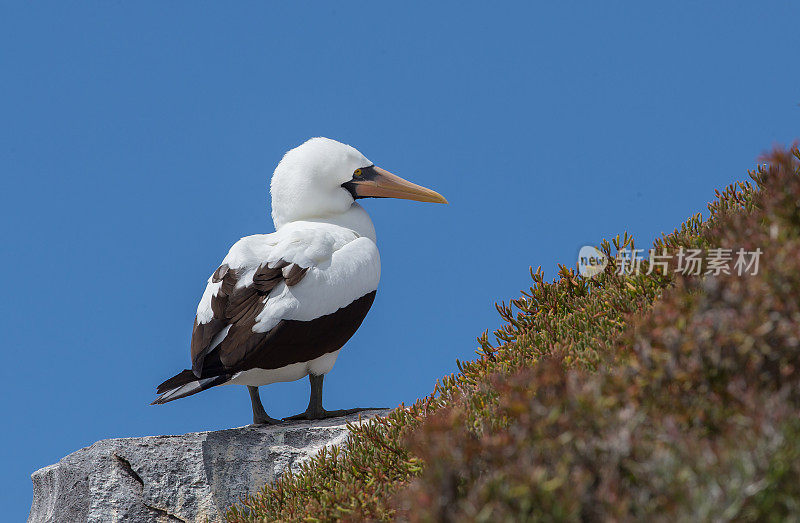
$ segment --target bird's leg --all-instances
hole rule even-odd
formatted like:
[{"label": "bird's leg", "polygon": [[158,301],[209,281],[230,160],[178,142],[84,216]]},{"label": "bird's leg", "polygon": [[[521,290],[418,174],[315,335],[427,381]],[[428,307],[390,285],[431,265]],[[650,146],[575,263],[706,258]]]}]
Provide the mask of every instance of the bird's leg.
[{"label": "bird's leg", "polygon": [[257,386],[248,386],[248,390],[250,395],[253,413],[253,424],[257,425],[272,424],[280,423],[280,421],[268,416],[261,402]]},{"label": "bird's leg", "polygon": [[359,412],[377,409],[361,408],[345,409],[330,411],[326,411],[322,405],[323,375],[319,375],[309,374],[309,379],[311,386],[311,393],[309,403],[306,411],[294,416],[283,418],[285,420],[310,420],[323,419],[343,416]]}]

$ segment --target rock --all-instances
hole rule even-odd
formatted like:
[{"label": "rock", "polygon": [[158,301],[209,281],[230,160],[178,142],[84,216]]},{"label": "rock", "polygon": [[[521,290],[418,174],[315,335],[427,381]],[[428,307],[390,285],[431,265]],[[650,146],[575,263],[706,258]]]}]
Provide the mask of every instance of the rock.
[{"label": "rock", "polygon": [[[348,435],[347,422],[358,423],[358,414],[346,417],[314,422],[295,422],[272,426],[251,426],[219,431],[191,433],[178,436],[153,436],[102,440],[67,456],[55,464],[32,473],[34,493],[28,522],[103,522],[126,521],[190,522],[221,521],[226,510],[241,497],[255,493],[266,483],[274,481],[290,466],[294,467],[313,456],[324,446],[341,444]],[[389,412],[378,410],[361,413],[362,420]]]}]

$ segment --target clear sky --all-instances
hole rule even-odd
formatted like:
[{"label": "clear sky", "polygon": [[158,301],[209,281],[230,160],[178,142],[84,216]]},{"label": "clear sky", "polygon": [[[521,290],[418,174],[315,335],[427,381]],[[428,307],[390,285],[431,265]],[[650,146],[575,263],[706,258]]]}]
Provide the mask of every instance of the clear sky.
[{"label": "clear sky", "polygon": [[[644,245],[704,207],[716,189],[743,177],[764,148],[800,137],[800,10],[795,2],[712,2],[675,4],[660,2],[332,2],[328,3],[208,2],[4,2],[0,8],[0,147],[3,281],[2,460],[2,518],[18,522],[28,514],[31,496],[30,473],[97,439],[220,429],[248,424],[252,414],[244,387],[222,387],[160,407],[149,406],[158,383],[187,366],[192,319],[207,278],[239,237],[272,231],[267,186],[272,171],[284,151],[313,136],[326,136],[354,145],[378,165],[447,196],[450,206],[388,200],[365,200],[377,228],[383,264],[382,281],[372,310],[326,380],[326,407],[395,406],[431,392],[437,378],[456,370],[455,360],[473,358],[477,334],[501,325],[492,303],[514,297],[529,284],[528,267],[542,265],[551,278],[557,263],[575,264],[579,247],[628,230]],[[261,389],[265,407],[273,417],[300,413],[309,398],[305,380]]]}]

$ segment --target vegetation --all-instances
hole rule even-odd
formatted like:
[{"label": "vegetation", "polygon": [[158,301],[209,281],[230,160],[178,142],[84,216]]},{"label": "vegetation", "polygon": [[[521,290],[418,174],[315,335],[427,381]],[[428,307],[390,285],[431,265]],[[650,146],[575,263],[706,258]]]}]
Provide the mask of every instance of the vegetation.
[{"label": "vegetation", "polygon": [[[384,418],[356,427],[344,447],[327,451],[229,511],[229,521],[406,519],[415,521],[630,520],[722,519],[779,520],[800,518],[800,180],[800,153],[795,146],[791,151],[774,150],[751,175],[752,182],[731,185],[710,204],[708,222],[698,214],[653,245],[658,253],[694,249],[762,250],[758,274],[679,275],[671,266],[650,267],[646,261],[638,274],[624,274],[611,251],[635,246],[626,234],[599,245],[610,261],[604,272],[590,280],[562,265],[555,281],[545,283],[541,270],[532,271],[533,285],[520,298],[496,307],[507,324],[496,332],[494,345],[482,334],[477,359],[459,364],[460,373],[442,378],[431,395]],[[705,261],[701,273],[712,267]]]}]

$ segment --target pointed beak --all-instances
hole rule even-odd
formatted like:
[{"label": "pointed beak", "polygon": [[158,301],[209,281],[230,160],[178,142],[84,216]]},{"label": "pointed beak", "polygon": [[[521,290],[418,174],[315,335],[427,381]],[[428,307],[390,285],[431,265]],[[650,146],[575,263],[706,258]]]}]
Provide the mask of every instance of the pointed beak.
[{"label": "pointed beak", "polygon": [[448,204],[447,200],[440,194],[432,190],[410,182],[383,169],[375,166],[360,169],[361,175],[344,184],[355,198],[365,198],[369,197],[406,199],[416,201]]}]

